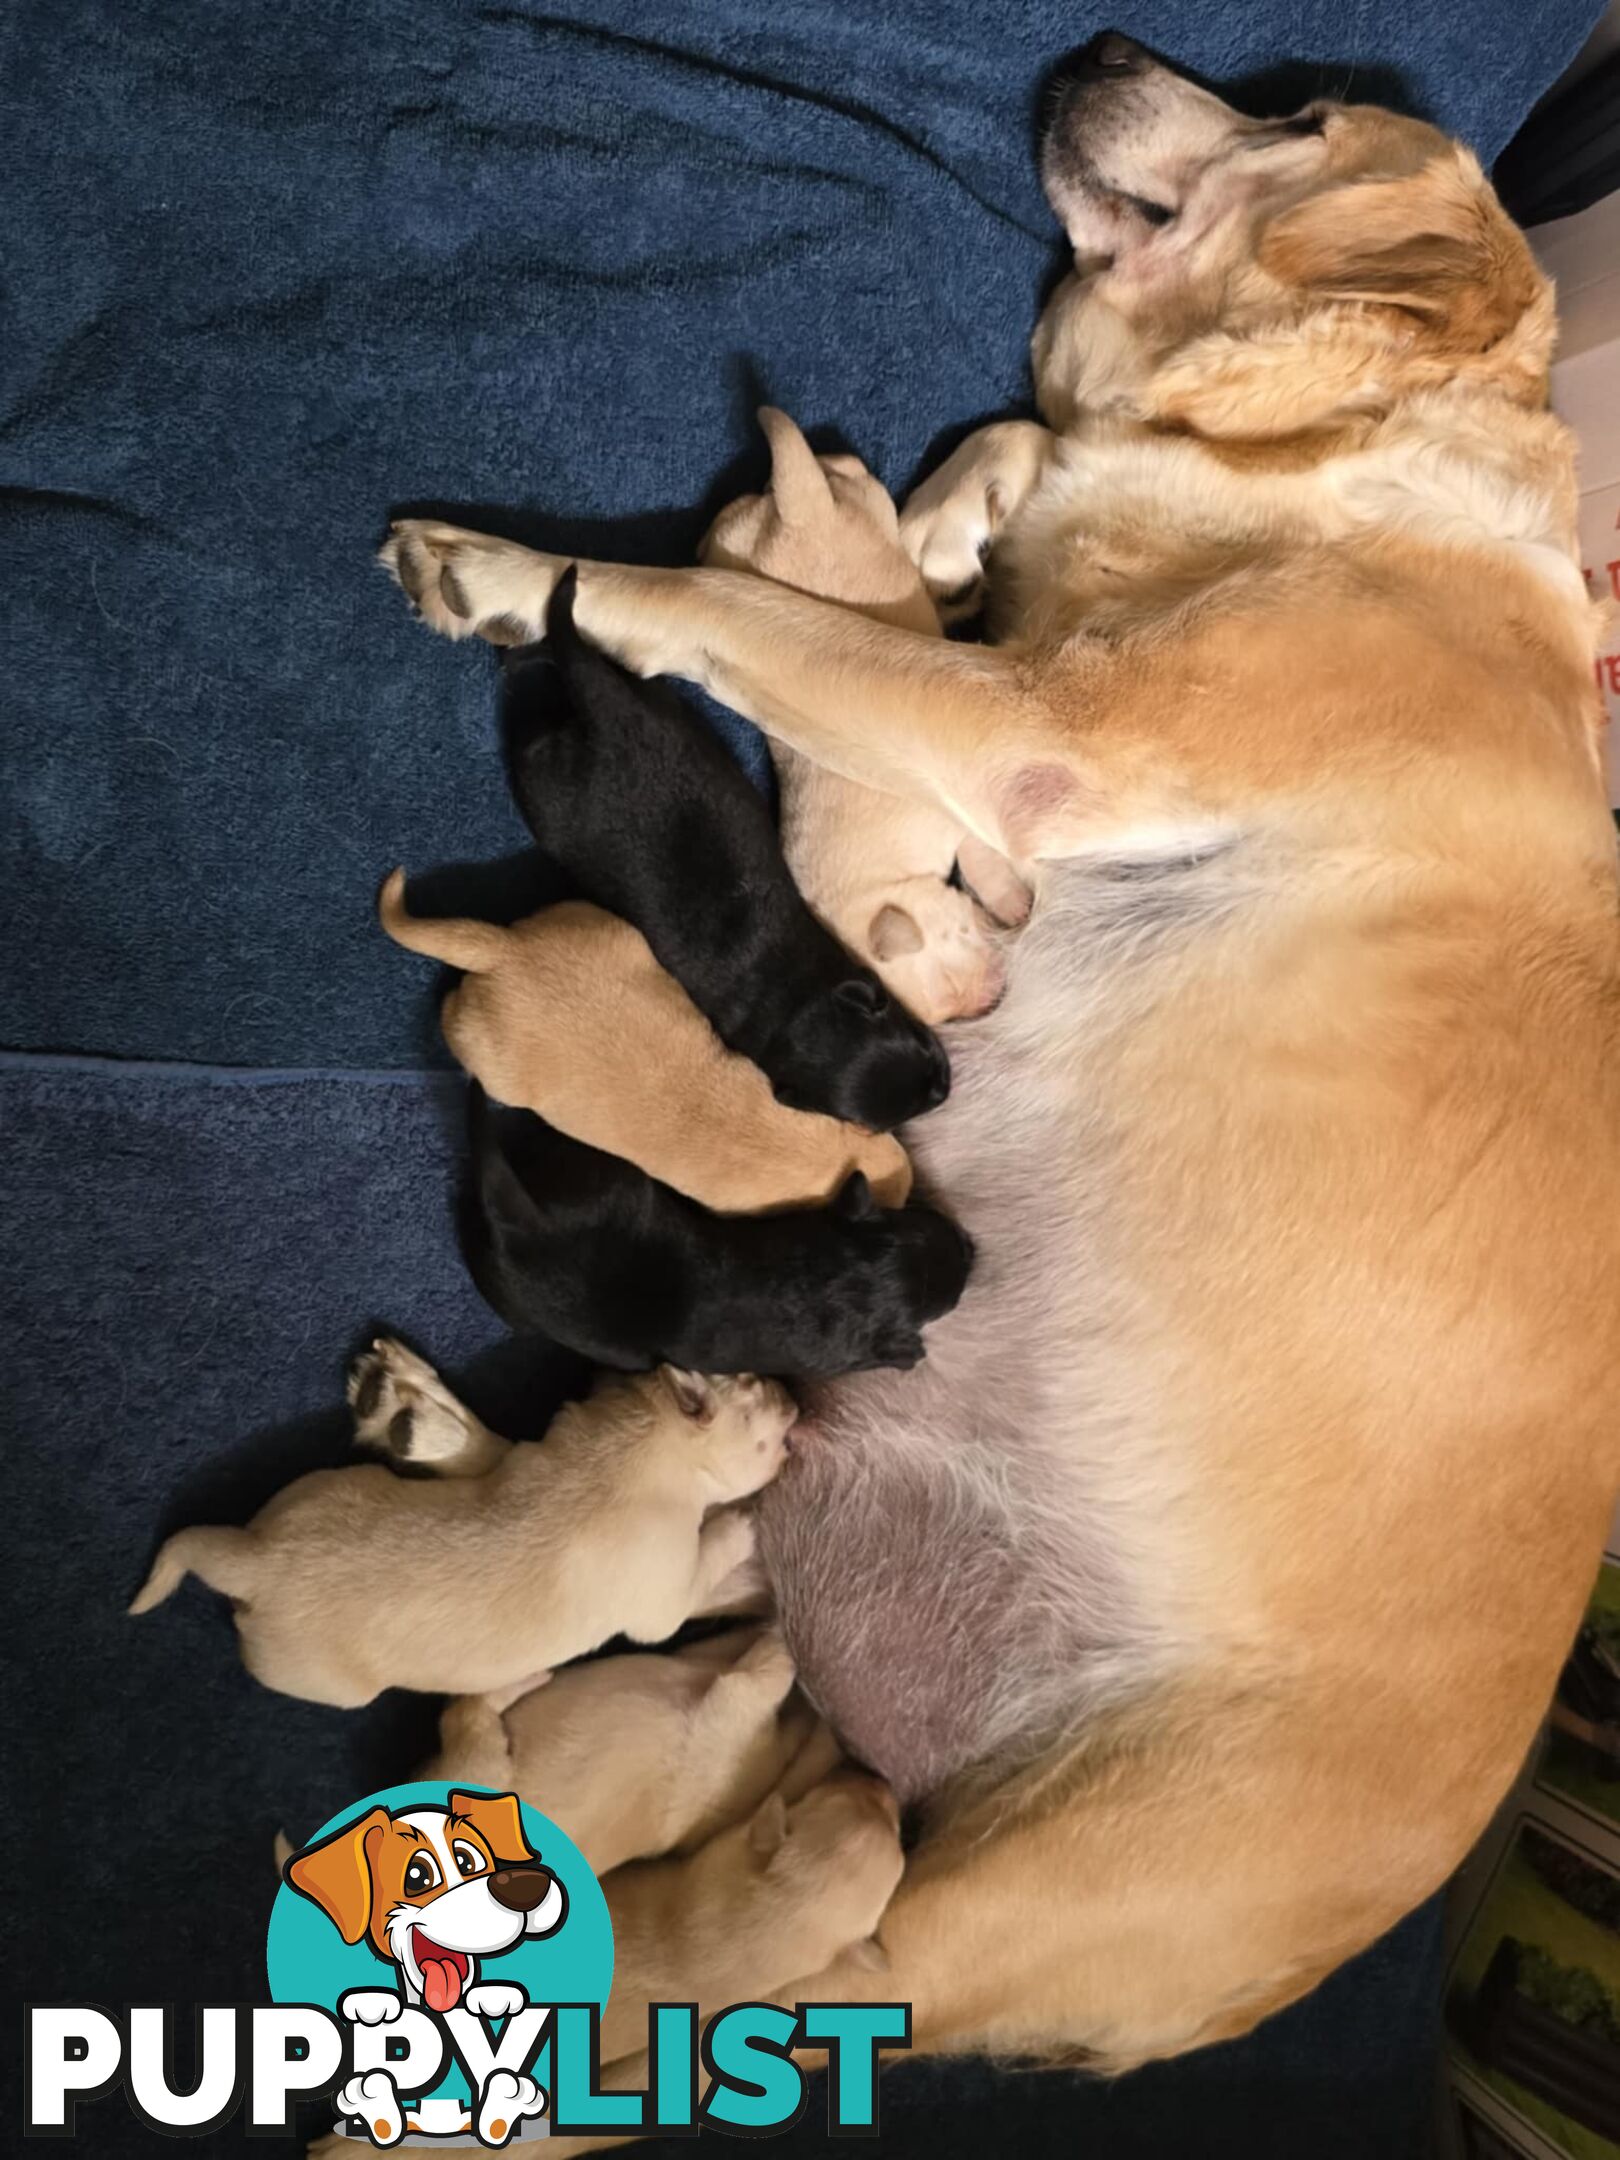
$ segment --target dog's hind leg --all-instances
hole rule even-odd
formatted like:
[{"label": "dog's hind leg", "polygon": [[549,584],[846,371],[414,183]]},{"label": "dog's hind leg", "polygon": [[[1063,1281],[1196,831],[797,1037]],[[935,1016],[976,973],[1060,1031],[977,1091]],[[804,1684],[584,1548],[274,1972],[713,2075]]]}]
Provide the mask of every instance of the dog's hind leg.
[{"label": "dog's hind leg", "polygon": [[348,1396],[355,1415],[355,1444],[376,1450],[397,1465],[425,1470],[442,1477],[474,1478],[484,1476],[504,1460],[513,1443],[491,1431],[459,1401],[431,1367],[395,1339],[383,1337],[355,1362],[349,1377]]}]

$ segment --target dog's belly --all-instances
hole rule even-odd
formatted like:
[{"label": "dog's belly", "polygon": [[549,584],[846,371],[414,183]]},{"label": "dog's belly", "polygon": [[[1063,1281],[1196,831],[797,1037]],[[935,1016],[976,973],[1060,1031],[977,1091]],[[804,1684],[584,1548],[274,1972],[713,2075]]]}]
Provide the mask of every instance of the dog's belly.
[{"label": "dog's belly", "polygon": [[1173,989],[1176,956],[1209,920],[1207,865],[1181,864],[1147,878],[1104,865],[1050,876],[1039,912],[1016,949],[1007,999],[991,1018],[955,1031],[951,1099],[907,1135],[924,1181],[974,1234],[978,1262],[963,1303],[929,1331],[927,1361],[913,1371],[857,1375],[819,1391],[789,1470],[763,1497],[761,1540],[803,1685],[856,1755],[887,1776],[903,1798],[918,1801],[973,1764],[1042,1742],[1136,1687],[1153,1667],[1163,1636],[1142,1554],[1162,1547],[1156,1514],[1173,1483],[1140,1474],[1152,1454],[1151,1318],[1114,1243],[1116,1202],[1133,1165],[1129,1120],[1108,1110],[1115,1051],[1133,1017]]}]

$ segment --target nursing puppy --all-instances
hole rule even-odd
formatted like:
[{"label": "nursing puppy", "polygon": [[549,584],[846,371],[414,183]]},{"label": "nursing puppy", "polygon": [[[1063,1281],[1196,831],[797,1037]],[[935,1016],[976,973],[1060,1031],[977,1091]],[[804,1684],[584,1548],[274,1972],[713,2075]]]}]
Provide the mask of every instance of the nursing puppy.
[{"label": "nursing puppy", "polygon": [[[861,786],[772,740],[770,747],[779,785],[781,848],[801,894],[846,947],[867,961],[892,993],[930,1025],[981,1015],[995,1004],[1005,982],[1004,961],[986,916],[970,895],[949,882],[958,860],[984,906],[1006,923],[1023,921],[1030,896],[1013,867],[934,804]],[[901,541],[896,507],[884,486],[851,455],[817,456],[789,416],[767,406],[758,415],[771,447],[771,482],[765,494],[738,499],[721,512],[699,549],[704,564],[745,570],[923,635],[939,635],[939,617],[920,573]]]},{"label": "nursing puppy", "polygon": [[[616,1870],[601,1883],[612,1917],[615,1959],[614,1986],[602,2018],[602,2059],[608,2063],[647,2043],[647,2004],[657,2001],[696,2001],[702,2013],[769,1993],[868,1943],[903,1873],[897,1805],[885,1784],[864,1772],[843,1769],[790,1806],[775,1794],[746,1822],[717,1834],[688,1858],[645,1861]],[[870,1950],[870,1963],[882,1966],[882,1953]]]},{"label": "nursing puppy", "polygon": [[665,1184],[721,1214],[821,1205],[859,1169],[883,1205],[901,1205],[911,1186],[908,1160],[894,1138],[779,1104],[759,1068],[727,1047],[633,926],[582,901],[556,905],[507,928],[474,920],[414,918],[406,908],[404,872],[396,869],[384,883],[378,903],[382,925],[395,942],[467,971],[440,1010],[445,1040],[462,1065],[500,1102],[532,1110],[572,1137],[636,1165]]},{"label": "nursing puppy", "polygon": [[631,1370],[665,1361],[714,1372],[827,1375],[879,1366],[910,1366],[923,1357],[922,1327],[954,1306],[966,1282],[971,1250],[965,1235],[945,1217],[918,1205],[881,1211],[857,1171],[828,1208],[752,1218],[710,1214],[632,1166],[562,1135],[530,1113],[495,1110],[474,1087],[470,1112],[473,1164],[463,1221],[463,1249],[476,1284],[496,1312],[515,1330],[542,1333],[603,1365]]},{"label": "nursing puppy", "polygon": [[564,577],[546,615],[547,652],[517,655],[508,663],[506,701],[511,775],[519,805],[535,839],[593,901],[636,925],[663,966],[681,983],[727,1045],[762,1068],[781,1103],[884,1131],[937,1106],[949,1089],[948,1067],[942,1047],[814,917],[793,885],[764,803],[716,737],[667,685],[643,685],[581,637],[573,622],[573,580]]},{"label": "nursing puppy", "polygon": [[[884,1996],[913,2004],[913,2047],[1077,2055],[1114,2069],[1233,2035],[1308,1988],[1448,1878],[1531,1745],[1588,1594],[1620,1479],[1620,896],[1593,681],[1596,617],[1579,573],[1572,440],[1546,406],[1553,295],[1471,154],[1418,121],[1323,100],[1286,120],[1254,120],[1115,34],[1094,41],[1050,115],[1045,185],[1076,256],[1035,337],[1040,427],[1018,423],[962,445],[910,523],[925,570],[947,589],[989,555],[992,649],[926,639],[728,571],[580,565],[579,623],[632,666],[681,674],[841,773],[936,800],[1041,879],[997,1012],[959,1034],[952,1102],[915,1132],[918,1171],[970,1222],[983,1260],[923,1367],[819,1390],[810,1434],[762,1512],[761,1535],[797,1668],[819,1707],[928,1819],[884,1926]],[[538,623],[563,561],[432,523],[395,533],[428,620],[463,635],[490,615]],[[839,1969],[822,1980],[831,2000],[874,1984]]]},{"label": "nursing puppy", "polygon": [[440,1754],[419,1773],[424,1778],[512,1789],[566,1830],[599,1877],[629,1861],[692,1850],[719,1830],[754,1813],[797,1758],[815,1723],[812,1711],[792,1694],[794,1670],[778,1629],[749,1625],[668,1653],[625,1653],[578,1662],[509,1703],[498,1696],[463,1696],[447,1704],[440,1719]]},{"label": "nursing puppy", "polygon": [[[246,1528],[191,1528],[169,1538],[129,1610],[139,1615],[166,1599],[189,1572],[232,1598],[245,1665],[264,1685],[317,1702],[356,1708],[387,1687],[484,1692],[509,1687],[588,1652],[619,1632],[644,1642],[667,1639],[753,1549],[750,1521],[731,1504],[758,1492],[780,1469],[796,1409],[783,1388],[765,1380],[706,1376],[666,1368],[642,1377],[601,1379],[588,1399],[562,1408],[541,1444],[512,1444],[481,1430],[478,1468],[443,1479],[404,1480],[379,1464],[314,1472],[280,1492]],[[376,1359],[386,1367],[396,1347],[383,1342],[352,1382],[361,1432],[376,1412]]]}]

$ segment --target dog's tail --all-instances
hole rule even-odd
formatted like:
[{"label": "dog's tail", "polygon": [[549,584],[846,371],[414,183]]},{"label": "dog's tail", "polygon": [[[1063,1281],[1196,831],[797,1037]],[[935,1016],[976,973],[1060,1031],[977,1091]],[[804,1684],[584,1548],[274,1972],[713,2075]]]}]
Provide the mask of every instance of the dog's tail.
[{"label": "dog's tail", "polygon": [[503,927],[467,918],[424,918],[411,915],[405,903],[405,871],[396,867],[385,880],[378,895],[378,914],[383,928],[392,939],[404,947],[469,972],[486,972],[497,965],[502,956],[509,934]]},{"label": "dog's tail", "polygon": [[195,1527],[173,1534],[160,1549],[147,1579],[127,1608],[130,1616],[143,1614],[166,1600],[189,1574],[195,1574],[211,1588],[233,1597],[241,1596],[251,1585],[251,1541],[241,1529],[226,1527]]}]

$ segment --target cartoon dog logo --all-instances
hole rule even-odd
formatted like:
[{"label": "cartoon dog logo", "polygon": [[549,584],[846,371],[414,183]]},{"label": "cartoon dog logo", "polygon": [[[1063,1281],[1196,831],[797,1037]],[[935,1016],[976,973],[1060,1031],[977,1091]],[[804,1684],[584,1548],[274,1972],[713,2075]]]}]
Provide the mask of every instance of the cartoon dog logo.
[{"label": "cartoon dog logo", "polygon": [[[337,2006],[344,2018],[369,2025],[393,2022],[408,2004],[442,2014],[461,2006],[483,2018],[504,2019],[527,2006],[527,1992],[516,1982],[480,1979],[480,1962],[561,1929],[567,1914],[567,1893],[527,1844],[517,1796],[450,1792],[447,1805],[416,1804],[394,1813],[380,1805],[286,1861],[286,1884],[324,1911],[348,1945],[364,1941],[397,1971],[399,1989],[350,1989]],[[361,2118],[376,2142],[386,2144],[430,2123],[406,2115],[389,2072],[378,2070],[348,2080],[335,2097],[344,2116]],[[479,2137],[501,2142],[519,2117],[543,2113],[546,2097],[533,2080],[496,2069],[478,2099]],[[466,2120],[444,2128],[466,2129]]]}]

